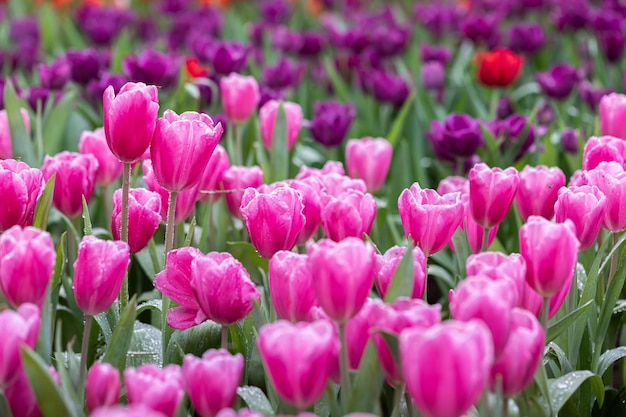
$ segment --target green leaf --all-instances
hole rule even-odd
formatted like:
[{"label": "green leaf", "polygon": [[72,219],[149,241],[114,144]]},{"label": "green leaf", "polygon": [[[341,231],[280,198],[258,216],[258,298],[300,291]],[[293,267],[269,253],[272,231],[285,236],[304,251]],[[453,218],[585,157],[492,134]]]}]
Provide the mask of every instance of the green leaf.
[{"label": "green leaf", "polygon": [[161,331],[155,327],[135,320],[134,331],[127,356],[127,361],[126,365],[129,367],[138,367],[144,364],[155,364],[162,367]]},{"label": "green leaf", "polygon": [[183,331],[175,330],[170,338],[164,362],[164,365],[175,363],[181,364],[185,354],[193,354],[197,356],[201,356],[207,350],[211,348],[218,348],[221,343],[221,325],[211,321],[207,321],[199,325]]},{"label": "green leaf", "polygon": [[92,226],[88,205],[84,195],[81,195],[82,199],[83,215],[82,215],[84,222],[84,234],[85,236],[93,234],[92,233]]},{"label": "green leaf", "polygon": [[325,71],[329,78],[331,82],[333,89],[340,100],[345,102],[349,100],[349,91],[347,85],[338,73],[333,62],[331,57],[325,57],[323,60]]},{"label": "green leaf", "polygon": [[23,365],[30,381],[43,417],[56,417],[61,416],[78,417],[75,411],[69,405],[66,399],[53,379],[45,363],[30,349],[26,345],[21,345],[21,353]]},{"label": "green leaf", "polygon": [[393,147],[396,144],[399,138],[402,133],[404,127],[405,121],[415,101],[416,94],[414,91],[406,100],[397,115],[393,122],[390,130],[387,135],[387,139]]},{"label": "green leaf", "polygon": [[571,372],[574,370],[565,353],[556,343],[550,342],[548,345],[548,350],[547,354],[553,354],[557,361],[558,361],[560,370],[561,370],[561,374],[566,374]]},{"label": "green leaf", "polygon": [[350,405],[349,403],[347,412],[368,412],[378,414],[379,403],[379,399],[384,379],[384,375],[381,369],[378,356],[373,341],[369,339],[358,370],[354,380]]},{"label": "green leaf", "polygon": [[196,223],[196,218],[197,217],[193,216],[189,225],[189,227],[187,235],[184,242],[183,247],[185,247],[190,246],[192,241],[195,229]]},{"label": "green leaf", "polygon": [[452,241],[455,249],[456,254],[456,258],[459,266],[459,274],[463,279],[466,275],[466,263],[467,259],[471,253],[467,236],[466,232],[459,227],[458,227],[452,237]]},{"label": "green leaf", "polygon": [[132,47],[130,34],[128,30],[122,30],[121,34],[116,39],[112,49],[113,51],[111,59],[111,64],[110,69],[111,73],[123,73],[122,62],[124,58],[132,53]]},{"label": "green leaf", "polygon": [[414,271],[413,242],[410,240],[405,252],[395,271],[384,298],[385,303],[390,303],[401,297],[411,297],[413,291],[415,278]]},{"label": "green leaf", "polygon": [[145,311],[150,310],[155,311],[160,313],[162,309],[162,300],[158,299],[152,299],[154,300],[147,301],[143,303],[138,305],[136,314],[138,316]]},{"label": "green leaf", "polygon": [[622,358],[626,357],[626,347],[622,346],[612,349],[606,351],[600,356],[597,368],[597,374],[601,376],[606,372],[613,363]]},{"label": "green leaf", "polygon": [[567,401],[578,389],[583,382],[589,380],[596,395],[599,405],[602,405],[604,398],[604,386],[601,378],[597,375],[586,369],[581,371],[575,371],[556,379],[549,380],[548,382],[552,407],[554,413],[558,413]]},{"label": "green leaf", "polygon": [[227,242],[228,250],[233,256],[242,263],[255,282],[260,283],[260,276],[259,269],[266,271],[268,270],[268,260],[260,256],[254,247],[250,242]]},{"label": "green leaf", "polygon": [[0,390],[0,415],[3,416],[9,417],[13,417],[10,409],[3,392],[4,391]]},{"label": "green leaf", "polygon": [[565,331],[574,323],[582,317],[583,317],[591,305],[593,304],[593,300],[589,300],[586,304],[582,305],[575,310],[568,314],[558,321],[549,325],[547,333],[546,343],[553,341],[561,334]]},{"label": "green leaf", "polygon": [[287,179],[289,175],[289,160],[287,116],[282,100],[279,105],[276,113],[271,147],[270,158],[271,182],[281,181]]},{"label": "green leaf", "polygon": [[109,363],[115,367],[122,373],[126,366],[127,354],[129,350],[133,334],[136,314],[136,296],[134,296],[121,314],[120,321],[113,330],[110,343],[107,347],[103,358],[103,362]]},{"label": "green leaf", "polygon": [[46,184],[43,192],[37,203],[34,215],[33,226],[42,230],[46,230],[50,211],[52,206],[54,190],[55,185],[56,173],[49,178]]},{"label": "green leaf", "polygon": [[274,417],[275,415],[274,411],[268,399],[263,391],[259,387],[253,386],[244,386],[237,389],[237,395],[245,402],[249,409],[262,414],[266,417]]},{"label": "green leaf", "polygon": [[32,167],[39,167],[42,161],[37,161],[34,153],[33,144],[25,126],[21,111],[25,106],[22,100],[18,98],[12,82],[6,82],[4,90],[4,103],[7,114],[11,138],[13,159],[20,159]]},{"label": "green leaf", "polygon": [[76,100],[76,92],[73,90],[64,95],[62,99],[52,107],[50,111],[45,114],[43,121],[43,131],[45,139],[43,145],[44,154],[53,155],[58,153],[66,148],[66,144],[64,143],[66,130],[70,116],[74,108]]}]

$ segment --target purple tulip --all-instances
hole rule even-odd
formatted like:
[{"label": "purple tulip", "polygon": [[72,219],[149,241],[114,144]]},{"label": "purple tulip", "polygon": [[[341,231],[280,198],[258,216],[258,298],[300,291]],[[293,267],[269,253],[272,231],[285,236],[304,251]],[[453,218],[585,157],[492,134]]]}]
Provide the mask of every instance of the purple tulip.
[{"label": "purple tulip", "polygon": [[531,56],[545,45],[546,41],[542,25],[531,22],[528,23],[517,23],[511,26],[509,32],[509,46],[514,52],[521,53],[525,53]]},{"label": "purple tulip", "polygon": [[267,65],[263,70],[262,81],[263,85],[276,90],[291,88],[297,88],[301,82],[304,75],[305,68],[303,64],[299,62],[295,62],[286,58],[281,58],[273,65]]},{"label": "purple tulip", "polygon": [[92,80],[98,78],[102,63],[101,64],[102,59],[98,51],[92,48],[89,48],[81,50],[70,50],[66,53],[66,57],[71,69],[71,79],[75,82],[82,85],[87,85]]},{"label": "purple tulip", "polygon": [[495,47],[499,42],[500,35],[499,32],[500,16],[493,14],[468,14],[463,20],[460,27],[462,32],[466,38],[470,40],[475,44],[479,44],[483,43],[490,47]]},{"label": "purple tulip", "polygon": [[177,81],[179,70],[179,61],[177,57],[170,55],[151,49],[145,49],[139,54],[132,54],[123,59],[123,67],[130,80],[136,82],[142,82],[167,88],[173,86]]},{"label": "purple tulip", "polygon": [[624,53],[624,49],[626,45],[626,38],[621,29],[617,30],[605,30],[597,34],[600,48],[604,56],[609,63],[616,63],[620,61]]},{"label": "purple tulip", "polygon": [[402,106],[409,95],[410,91],[410,87],[407,81],[401,76],[380,70],[369,71],[369,89],[377,100],[383,103],[388,103],[396,107]]},{"label": "purple tulip", "polygon": [[288,20],[292,9],[289,3],[285,0],[265,0],[260,2],[258,7],[261,18],[265,23],[272,25],[276,25],[284,23]]},{"label": "purple tulip", "polygon": [[578,69],[575,67],[567,63],[561,63],[554,65],[547,71],[537,73],[534,78],[540,86],[544,94],[551,98],[561,100],[566,98],[571,92],[576,84],[579,80]]},{"label": "purple tulip", "polygon": [[71,77],[71,68],[68,62],[62,57],[49,64],[39,64],[38,68],[41,85],[50,90],[61,90]]},{"label": "purple tulip", "polygon": [[597,114],[598,110],[600,101],[602,97],[616,91],[612,88],[608,88],[598,87],[592,84],[588,80],[584,80],[578,84],[578,90],[581,97],[585,102],[591,111]]},{"label": "purple tulip", "polygon": [[443,122],[436,120],[431,122],[430,132],[426,132],[426,136],[431,142],[436,156],[443,159],[450,160],[455,160],[461,158],[469,157],[475,154],[478,148],[483,142],[482,134],[479,122],[468,115],[462,114],[454,113],[446,117]]},{"label": "purple tulip", "polygon": [[349,103],[344,104],[334,100],[314,102],[314,115],[311,121],[310,130],[313,139],[325,146],[330,147],[337,146],[341,144],[347,134],[356,115],[356,108],[353,104]]},{"label": "purple tulip", "polygon": [[420,44],[420,56],[423,63],[434,61],[438,62],[445,66],[448,62],[452,56],[452,52],[450,48],[444,46],[425,44]]},{"label": "purple tulip", "polygon": [[84,5],[76,11],[77,23],[93,44],[100,46],[106,46],[110,45],[123,29],[131,23],[134,17],[130,11],[117,8],[104,7],[88,5]]}]

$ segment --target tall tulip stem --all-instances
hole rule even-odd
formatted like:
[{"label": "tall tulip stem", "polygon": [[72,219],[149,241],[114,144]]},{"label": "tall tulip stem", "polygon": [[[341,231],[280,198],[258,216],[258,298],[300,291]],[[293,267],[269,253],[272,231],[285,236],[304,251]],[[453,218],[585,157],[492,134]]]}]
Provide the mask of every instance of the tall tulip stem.
[{"label": "tall tulip stem", "polygon": [[84,387],[85,379],[87,368],[87,362],[89,343],[90,336],[93,318],[91,315],[85,315],[85,324],[83,334],[81,350],[81,354],[79,376],[79,387]]},{"label": "tall tulip stem", "polygon": [[[609,289],[612,281],[615,274],[617,270],[619,258],[619,251],[615,251],[611,258],[610,269],[608,278],[607,283],[607,292]],[[613,247],[617,246],[617,245],[619,238],[617,233],[612,233],[613,239]]]},{"label": "tall tulip stem", "polygon": [[[170,191],[169,195],[166,225],[165,244],[165,264],[167,264],[167,256],[170,251],[174,249],[175,231],[175,211],[177,195],[177,192]],[[170,304],[170,298],[163,294],[162,295],[161,323],[162,337],[162,345],[163,359],[165,357],[169,341],[169,337],[171,333],[168,329],[167,318],[167,314]]]},{"label": "tall tulip stem", "polygon": [[229,330],[229,326],[225,325],[222,325],[221,334],[221,348],[227,350],[228,350],[228,342]]},{"label": "tall tulip stem", "polygon": [[346,339],[346,327],[345,323],[338,323],[341,346],[340,358],[341,376],[341,396],[344,414],[347,414],[349,405],[351,398],[351,384],[349,372],[348,353]]},{"label": "tall tulip stem", "polygon": [[235,140],[235,144],[236,162],[238,165],[242,166],[244,165],[243,156],[243,152],[241,140],[241,129],[238,123],[233,123],[232,126],[234,134]]},{"label": "tall tulip stem", "polygon": [[[129,204],[130,177],[131,173],[131,162],[124,162],[123,165],[122,196],[121,227],[120,236],[122,241],[128,243],[128,222],[129,212],[128,208]],[[120,311],[123,311],[128,303],[129,297],[129,293],[128,272],[126,272],[120,294]],[[108,195],[105,195],[105,199],[108,199]]]},{"label": "tall tulip stem", "polygon": [[482,251],[480,252],[486,252],[489,246],[489,239],[490,229],[488,228],[484,228],[483,235],[482,247]]},{"label": "tall tulip stem", "polygon": [[393,400],[394,406],[393,411],[391,417],[400,417],[401,413],[401,410],[402,396],[404,389],[404,385],[399,385],[401,386],[396,387],[394,394],[394,402]]},{"label": "tall tulip stem", "polygon": [[550,298],[545,296],[540,315],[540,321],[542,326],[546,332],[547,334],[547,330],[549,318],[549,310]]}]

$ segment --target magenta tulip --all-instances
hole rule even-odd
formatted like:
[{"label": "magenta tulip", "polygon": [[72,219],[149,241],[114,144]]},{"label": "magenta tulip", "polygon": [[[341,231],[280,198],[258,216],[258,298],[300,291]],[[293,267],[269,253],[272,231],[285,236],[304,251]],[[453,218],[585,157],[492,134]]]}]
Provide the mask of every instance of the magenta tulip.
[{"label": "magenta tulip", "polygon": [[74,266],[74,278],[73,285],[76,302],[85,315],[92,316],[106,311],[113,303],[119,294],[126,271],[130,262],[129,244],[119,241],[105,241],[89,235],[83,238],[78,247],[78,254]]},{"label": "magenta tulip", "polygon": [[[398,266],[405,253],[407,248],[403,246],[394,246],[386,251],[384,255],[376,255],[376,260],[375,279],[376,287],[381,298],[384,298]],[[413,248],[414,274],[414,283],[411,298],[422,298],[425,292],[427,279],[426,268],[427,261],[425,255],[419,247]]]},{"label": "magenta tulip", "polygon": [[626,207],[623,203],[626,199],[626,172],[620,164],[615,162],[601,162],[597,167],[585,173],[589,185],[595,186],[605,195],[607,202],[604,217],[604,227],[611,232],[619,232],[626,229]]},{"label": "magenta tulip", "polygon": [[[421,328],[407,329],[400,336],[399,345],[401,362],[407,390],[420,411],[427,417],[459,417],[465,414],[481,395],[488,380],[490,368],[494,358],[490,332],[481,321],[461,322],[450,320],[425,330]],[[432,366],[446,363],[445,367]]]},{"label": "magenta tulip", "polygon": [[237,388],[241,381],[244,365],[244,359],[241,354],[231,355],[228,351],[223,349],[218,350],[212,349],[205,352],[201,358],[191,355],[186,355],[183,362],[182,373],[185,389],[196,412],[202,417],[215,417],[219,411],[227,407],[232,407],[236,397]]},{"label": "magenta tulip", "polygon": [[614,161],[620,163],[626,170],[626,140],[619,139],[611,136],[603,136],[599,137],[593,137],[589,138],[584,147],[582,165],[582,170],[590,170],[595,168],[602,162],[607,162]]},{"label": "magenta tulip", "polygon": [[223,172],[222,181],[222,187],[225,192],[225,199],[230,213],[235,217],[241,217],[240,210],[241,202],[244,190],[248,188],[255,188],[263,184],[263,173],[260,167],[256,166],[232,166]]},{"label": "magenta tulip", "polygon": [[[162,220],[161,213],[161,196],[157,193],[141,188],[130,189],[129,196],[128,210],[129,214],[128,231],[128,242],[130,249],[130,253],[136,253],[145,248],[157,229]],[[111,222],[111,227],[112,235],[115,240],[120,240],[121,220],[121,211],[122,191],[119,189],[113,193],[113,208]]]},{"label": "magenta tulip", "polygon": [[240,123],[244,121],[254,113],[260,101],[259,85],[255,78],[251,76],[245,76],[235,73],[229,75],[220,79],[220,92],[222,99],[222,106],[229,120],[235,123]]},{"label": "magenta tulip", "polygon": [[[498,232],[498,227],[497,225],[489,229],[486,245],[484,242],[485,234],[485,228],[476,222],[472,215],[469,200],[469,195],[462,197],[464,204],[464,218],[461,224],[460,228],[465,232],[470,250],[473,254],[480,253],[483,249],[483,247],[488,248],[490,247]],[[451,249],[453,246],[452,240],[450,241]]]},{"label": "magenta tulip", "polygon": [[626,95],[614,93],[611,93],[601,98],[599,106],[600,126],[601,134],[606,135],[613,136],[626,141],[626,125],[623,124],[626,117]]},{"label": "magenta tulip", "polygon": [[292,322],[307,321],[310,309],[317,303],[313,285],[312,273],[308,265],[308,256],[305,254],[297,254],[293,252],[285,251],[279,251],[272,256],[269,262],[269,287],[272,303],[276,311],[278,318],[291,321]]},{"label": "magenta tulip", "polygon": [[25,163],[11,159],[0,160],[0,194],[4,200],[0,208],[0,232],[4,231],[16,225],[24,226],[28,226],[32,224],[37,201],[43,192],[45,184],[43,174],[40,169],[31,168]]},{"label": "magenta tulip", "polygon": [[263,364],[276,391],[281,398],[301,410],[308,408],[316,402],[322,395],[333,370],[337,367],[340,344],[332,324],[324,319],[313,323],[300,323],[294,324],[284,321],[280,321],[265,325],[260,330],[257,340],[257,344]]},{"label": "magenta tulip", "polygon": [[411,238],[427,257],[441,250],[450,240],[463,218],[464,212],[464,207],[459,193],[448,194],[441,196],[433,189],[422,189],[417,182],[408,189],[403,190],[398,200],[398,208],[402,224],[407,238]]},{"label": "magenta tulip", "polygon": [[517,192],[519,181],[519,176],[517,170],[511,167],[504,170],[497,168],[489,168],[485,163],[479,163],[472,168],[469,174],[470,204],[471,214],[475,221],[481,226],[485,228],[490,228],[494,227],[502,222],[506,216]]},{"label": "magenta tulip", "polygon": [[[13,158],[12,144],[12,140],[8,118],[7,110],[0,110],[0,159],[8,159]],[[29,115],[27,109],[21,108],[20,110],[27,132],[30,132],[30,120]]]},{"label": "magenta tulip", "polygon": [[171,192],[178,192],[187,190],[199,184],[207,164],[223,133],[223,126],[219,123],[215,124],[211,118],[206,114],[194,112],[185,112],[179,115],[168,109],[157,122],[153,140],[151,144],[150,151],[155,177],[157,181],[162,187]]},{"label": "magenta tulip", "polygon": [[350,177],[362,179],[366,183],[368,192],[375,192],[383,185],[387,176],[391,162],[393,150],[392,145],[385,138],[373,138],[368,137],[361,139],[353,139],[349,140],[346,146],[346,163],[348,171]]},{"label": "magenta tulip", "polygon": [[85,387],[85,401],[87,410],[91,412],[101,407],[109,407],[117,404],[120,394],[120,389],[121,385],[120,374],[118,370],[110,364],[102,362],[95,362],[88,371]]},{"label": "magenta tulip", "polygon": [[23,369],[20,369],[15,377],[14,381],[4,389],[4,396],[11,412],[13,416],[28,417],[41,417],[41,412],[27,374]]},{"label": "magenta tulip", "polygon": [[42,305],[47,287],[52,277],[56,260],[56,251],[51,237],[48,232],[32,227],[27,227],[23,229],[19,226],[14,226],[0,235],[0,287],[6,301],[14,307],[27,303]]},{"label": "magenta tulip", "polygon": [[374,247],[369,243],[353,237],[349,237],[339,242],[334,242],[328,239],[323,239],[309,247],[309,267],[312,272],[315,292],[319,304],[330,318],[339,323],[344,323],[356,315],[365,302],[372,287],[376,261]]},{"label": "magenta tulip", "polygon": [[80,153],[93,155],[98,160],[98,166],[96,174],[96,184],[102,186],[106,186],[116,181],[122,175],[123,169],[123,164],[111,151],[107,142],[104,128],[99,128],[93,131],[84,131],[81,133],[78,146]]},{"label": "magenta tulip", "polygon": [[141,404],[135,404],[127,406],[103,407],[96,410],[89,417],[169,417],[164,414],[153,410],[148,407]]},{"label": "magenta tulip", "polygon": [[325,195],[322,199],[322,206],[321,210],[322,224],[325,233],[327,237],[335,241],[340,241],[348,237],[352,237],[363,238],[364,234],[370,234],[376,215],[377,207],[376,202],[371,194],[353,190],[349,190],[340,194],[336,197]]},{"label": "magenta tulip", "polygon": [[259,112],[259,118],[261,133],[261,138],[263,142],[268,150],[272,149],[273,138],[279,106],[283,107],[286,117],[287,136],[286,140],[288,149],[293,147],[298,137],[302,124],[303,117],[301,108],[299,104],[291,102],[281,102],[274,100],[270,100],[262,106]]},{"label": "magenta tulip", "polygon": [[53,199],[54,207],[68,217],[74,218],[83,212],[82,197],[84,197],[88,204],[94,194],[96,175],[98,164],[97,159],[91,154],[82,154],[65,151],[58,154],[53,157],[45,156],[42,167],[42,172],[46,181],[56,174]]},{"label": "magenta tulip", "polygon": [[349,369],[354,370],[358,369],[368,341],[370,340],[370,331],[377,321],[382,309],[386,306],[381,299],[376,299],[368,298],[359,312],[345,324],[345,332]]},{"label": "magenta tulip", "polygon": [[568,219],[572,221],[575,227],[577,237],[580,243],[579,251],[585,250],[591,247],[595,242],[599,232],[602,227],[607,205],[607,200],[604,194],[595,186],[584,185],[584,186],[562,187],[558,193],[558,198],[555,204],[556,221],[561,223]]},{"label": "magenta tulip", "polygon": [[580,244],[576,236],[574,224],[568,219],[563,223],[553,223],[539,216],[531,216],[519,231],[520,252],[527,265],[526,280],[533,289],[543,297],[550,297],[557,293],[563,286],[571,284]]},{"label": "magenta tulip", "polygon": [[219,190],[221,185],[223,174],[230,166],[230,162],[229,157],[224,147],[218,144],[215,149],[204,170],[200,183],[199,200],[205,202],[218,200],[222,195],[218,193],[212,195],[208,192],[215,192]]},{"label": "magenta tulip", "polygon": [[341,176],[345,176],[345,172],[342,163],[338,161],[328,160],[322,168],[315,168],[304,165],[300,167],[299,172],[296,177],[297,180],[305,179],[311,177],[322,177],[328,174],[337,174]]},{"label": "magenta tulip", "polygon": [[25,345],[34,349],[37,340],[40,324],[40,311],[38,307],[30,303],[26,303],[18,307],[17,312],[7,309],[0,312],[0,327],[3,331],[0,343],[0,388],[3,389],[12,384],[19,376],[22,371],[22,363],[20,351],[20,346]]},{"label": "magenta tulip", "polygon": [[158,102],[158,91],[156,86],[130,82],[123,85],[116,96],[113,86],[108,86],[103,95],[104,119],[104,128],[107,142],[112,153],[123,162],[134,162],[140,159],[151,143],[155,130],[159,107]]},{"label": "magenta tulip", "polygon": [[515,284],[516,291],[512,291],[510,295],[514,298],[513,306],[520,306],[527,286],[526,279],[526,265],[524,259],[520,254],[514,253],[507,255],[500,252],[485,252],[469,256],[466,262],[466,274],[468,279],[475,277],[485,277],[496,281],[503,280],[508,280]]},{"label": "magenta tulip", "polygon": [[168,417],[174,417],[177,408],[184,396],[183,380],[181,369],[178,365],[168,365],[164,369],[152,364],[146,364],[136,368],[126,368],[124,372],[124,377],[128,401],[129,404],[141,404]]},{"label": "magenta tulip", "polygon": [[527,165],[519,174],[520,181],[516,197],[516,203],[520,216],[524,222],[532,215],[536,215],[541,216],[549,220],[554,217],[554,204],[556,203],[559,189],[565,185],[566,181],[565,175],[559,167],[547,167],[542,165],[534,167]]}]

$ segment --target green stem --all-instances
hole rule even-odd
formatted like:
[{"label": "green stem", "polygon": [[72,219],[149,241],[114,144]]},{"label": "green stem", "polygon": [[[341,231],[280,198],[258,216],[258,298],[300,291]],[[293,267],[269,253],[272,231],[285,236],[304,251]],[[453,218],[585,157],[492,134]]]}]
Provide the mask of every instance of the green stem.
[{"label": "green stem", "polygon": [[489,246],[489,237],[490,229],[488,228],[484,228],[483,233],[482,249],[481,252],[486,252]]},{"label": "green stem", "polygon": [[4,394],[4,390],[0,388],[0,415],[5,416],[7,416],[11,417],[12,415],[9,405]]},{"label": "green stem", "polygon": [[241,141],[241,129],[238,123],[233,123],[232,127],[235,138],[236,165],[243,166],[244,163],[243,158],[243,151]]},{"label": "green stem", "polygon": [[[128,222],[129,210],[128,212],[129,198],[130,184],[131,166],[131,162],[124,162],[122,186],[122,200],[121,223],[121,227],[120,236],[122,241],[128,243]],[[129,282],[128,272],[126,272],[120,294],[120,312],[123,311],[128,303],[129,297]]]},{"label": "green stem", "polygon": [[503,399],[502,412],[502,416],[504,417],[508,417],[508,404],[509,400],[508,397],[504,396]]},{"label": "green stem", "polygon": [[408,391],[405,390],[405,400],[407,405],[408,417],[412,417],[416,416],[416,413],[413,404],[412,400],[408,392]]},{"label": "green stem", "polygon": [[540,316],[540,320],[541,324],[545,331],[547,336],[547,334],[549,317],[549,308],[550,298],[545,296],[541,310]]},{"label": "green stem", "polygon": [[330,382],[328,382],[326,386],[325,392],[327,397],[330,409],[330,416],[333,417],[340,417],[341,413],[340,413],[337,401],[337,398]]},{"label": "green stem", "polygon": [[227,350],[228,350],[228,344],[229,330],[229,326],[225,325],[222,325],[221,332],[221,348]]},{"label": "green stem", "polygon": [[79,387],[84,387],[87,368],[87,361],[89,345],[90,334],[92,325],[93,317],[89,315],[85,315],[85,324],[83,334],[81,350],[81,354],[79,376]]},{"label": "green stem", "polygon": [[[609,289],[612,281],[617,270],[619,258],[619,251],[616,250],[613,254],[611,258],[611,261],[609,274],[606,288]],[[617,246],[618,240],[619,240],[618,235],[617,233],[612,233],[613,241],[613,247]]]},{"label": "green stem", "polygon": [[491,417],[491,410],[489,405],[489,401],[488,394],[489,396],[489,391],[488,389],[484,389],[478,405],[479,415],[482,417]]},{"label": "green stem", "polygon": [[391,415],[391,417],[400,417],[401,413],[401,407],[402,397],[404,389],[404,385],[400,385],[395,389],[394,396],[394,401],[393,399],[394,406],[393,411]]},{"label": "green stem", "polygon": [[161,271],[162,270],[161,263],[161,262],[158,255],[157,250],[156,244],[154,240],[154,237],[152,237],[149,242],[148,245],[149,253],[154,271],[155,271],[155,274]]},{"label": "green stem", "polygon": [[344,414],[348,414],[348,409],[351,399],[351,384],[349,372],[349,366],[345,323],[338,323],[341,346],[340,358],[341,374],[341,397]]},{"label": "green stem", "polygon": [[[167,265],[167,254],[174,248],[175,228],[174,220],[175,218],[175,209],[177,194],[176,192],[169,192],[168,207],[166,226],[165,247],[165,265]],[[165,360],[167,347],[169,342],[170,332],[168,329],[167,318],[167,314],[170,304],[170,298],[163,294],[162,295],[161,323],[162,337],[162,344],[163,360]]]}]

